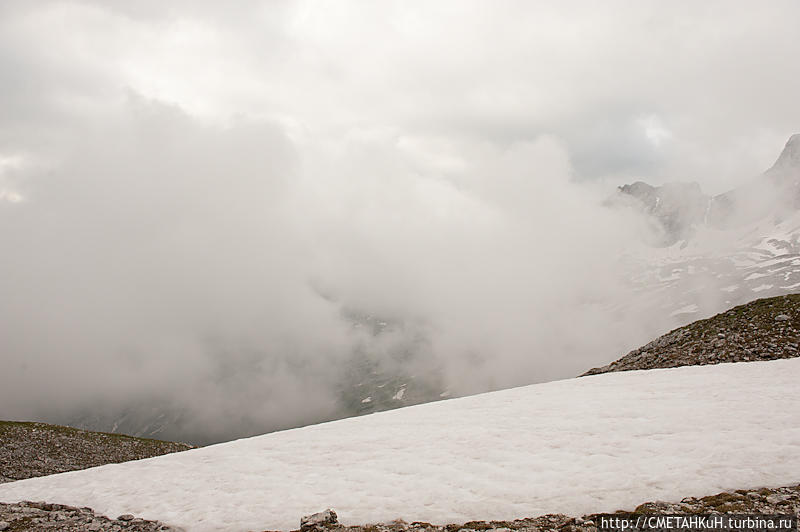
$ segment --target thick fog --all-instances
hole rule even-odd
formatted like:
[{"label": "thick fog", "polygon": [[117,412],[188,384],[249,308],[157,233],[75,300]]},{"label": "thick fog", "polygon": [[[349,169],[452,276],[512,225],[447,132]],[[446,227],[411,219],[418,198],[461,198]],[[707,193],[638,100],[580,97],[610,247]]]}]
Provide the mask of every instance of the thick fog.
[{"label": "thick fog", "polygon": [[[435,368],[445,390],[462,394],[567,377],[617,357],[670,327],[669,317],[629,311],[634,293],[619,258],[642,249],[648,227],[632,210],[613,210],[603,204],[618,184],[633,181],[696,180],[713,193],[725,190],[766,169],[798,122],[800,78],[790,64],[799,49],[796,4],[677,3],[661,6],[622,4],[601,10],[591,4],[406,4],[245,2],[226,10],[198,3],[56,2],[11,2],[0,8],[0,405],[0,418],[64,420],[76,412],[168,403],[183,412],[185,429],[216,437],[299,425],[336,416],[340,370],[358,348],[377,355],[412,345],[420,372]],[[378,317],[391,325],[377,337],[354,322],[353,315]]]},{"label": "thick fog", "polygon": [[363,337],[344,312],[351,309],[404,324],[395,335],[424,335],[426,355],[442,362],[450,387],[461,394],[573,374],[624,347],[603,305],[620,295],[614,259],[636,238],[623,220],[601,205],[602,196],[570,182],[568,160],[559,142],[546,138],[505,147],[477,146],[450,177],[422,174],[390,135],[354,140],[338,155],[299,148],[276,125],[235,123],[223,128],[201,126],[178,110],[156,103],[132,98],[118,115],[76,132],[74,145],[50,167],[21,172],[23,201],[3,204],[1,230],[4,244],[2,320],[5,366],[2,404],[8,415],[29,416],[44,408],[67,406],[74,401],[115,401],[156,394],[179,399],[222,423],[248,409],[278,425],[325,415],[334,407],[335,370]]}]

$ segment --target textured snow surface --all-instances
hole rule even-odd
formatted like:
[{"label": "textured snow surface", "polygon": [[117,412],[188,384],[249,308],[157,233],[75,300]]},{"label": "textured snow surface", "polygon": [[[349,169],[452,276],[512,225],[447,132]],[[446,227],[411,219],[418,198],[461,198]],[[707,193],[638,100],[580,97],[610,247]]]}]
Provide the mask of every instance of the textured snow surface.
[{"label": "textured snow surface", "polygon": [[689,304],[674,311],[669,315],[674,316],[679,314],[690,313],[698,313],[698,306],[695,304]]},{"label": "textured snow surface", "polygon": [[332,507],[346,525],[402,518],[442,523],[482,519],[510,519],[553,512],[573,514],[631,508],[644,501],[706,495],[729,489],[784,485],[800,481],[800,359],[605,374],[542,384],[413,407],[296,429],[154,458],[0,485],[0,501],[38,500],[90,507],[113,518],[126,512],[195,530],[297,529],[301,516]]}]

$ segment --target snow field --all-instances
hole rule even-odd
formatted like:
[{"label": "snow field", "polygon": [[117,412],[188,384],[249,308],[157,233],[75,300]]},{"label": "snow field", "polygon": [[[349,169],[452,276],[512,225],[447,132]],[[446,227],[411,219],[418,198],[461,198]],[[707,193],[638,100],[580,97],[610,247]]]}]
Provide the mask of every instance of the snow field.
[{"label": "snow field", "polygon": [[386,521],[398,518],[443,523],[483,519],[511,519],[554,512],[573,514],[630,509],[647,500],[675,500],[732,489],[784,485],[800,482],[800,359],[616,373],[558,381],[412,407],[259,436],[170,455],[0,485],[0,501],[38,500],[90,507],[111,517],[126,513],[162,521],[194,531],[227,530],[297,529],[301,516],[331,507],[347,525]]}]

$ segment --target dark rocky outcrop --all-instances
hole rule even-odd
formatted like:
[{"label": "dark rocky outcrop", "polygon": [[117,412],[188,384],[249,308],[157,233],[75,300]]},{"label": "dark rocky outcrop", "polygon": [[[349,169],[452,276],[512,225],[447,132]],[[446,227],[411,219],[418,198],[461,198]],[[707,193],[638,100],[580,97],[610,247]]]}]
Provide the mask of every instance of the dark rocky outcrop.
[{"label": "dark rocky outcrop", "polygon": [[609,372],[685,366],[791,358],[800,356],[800,293],[758,300],[734,308],[710,318],[698,321],[674,330],[635,350],[606,366],[591,369],[582,376]]},{"label": "dark rocky outcrop", "polygon": [[667,183],[661,186],[653,186],[643,182],[624,185],[618,188],[617,194],[607,202],[612,206],[632,206],[649,215],[661,230],[661,235],[651,244],[662,246],[690,238],[694,227],[705,224],[718,229],[726,229],[748,223],[770,215],[780,219],[800,209],[800,133],[790,137],[775,163],[767,171],[733,190],[714,196],[704,195],[697,183]]},{"label": "dark rocky outcrop", "polygon": [[664,232],[656,245],[668,245],[673,243],[677,240],[689,238],[695,225],[704,223],[711,200],[709,196],[702,193],[698,183],[668,183],[661,186],[653,186],[643,182],[636,182],[632,184],[619,187],[617,197],[610,203],[623,203],[628,200],[658,221]]}]

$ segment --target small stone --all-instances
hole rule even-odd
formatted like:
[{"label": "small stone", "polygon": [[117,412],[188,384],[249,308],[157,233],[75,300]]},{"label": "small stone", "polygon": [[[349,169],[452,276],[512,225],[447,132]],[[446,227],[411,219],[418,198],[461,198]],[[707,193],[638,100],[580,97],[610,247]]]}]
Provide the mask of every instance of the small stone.
[{"label": "small stone", "polygon": [[722,333],[718,333],[717,337],[721,339],[724,339],[725,338],[725,334]]},{"label": "small stone", "polygon": [[301,530],[312,530],[320,526],[334,525],[338,524],[338,515],[331,509],[327,509],[327,510],[306,516],[302,517],[300,522]]},{"label": "small stone", "polygon": [[135,517],[131,514],[125,514],[118,516],[117,520],[124,521],[132,521],[134,518]]},{"label": "small stone", "polygon": [[10,525],[8,522],[4,521],[0,521],[0,531],[6,530]]},{"label": "small stone", "polygon": [[790,318],[791,317],[785,314],[779,314],[779,315],[775,317],[775,321],[788,321]]}]

